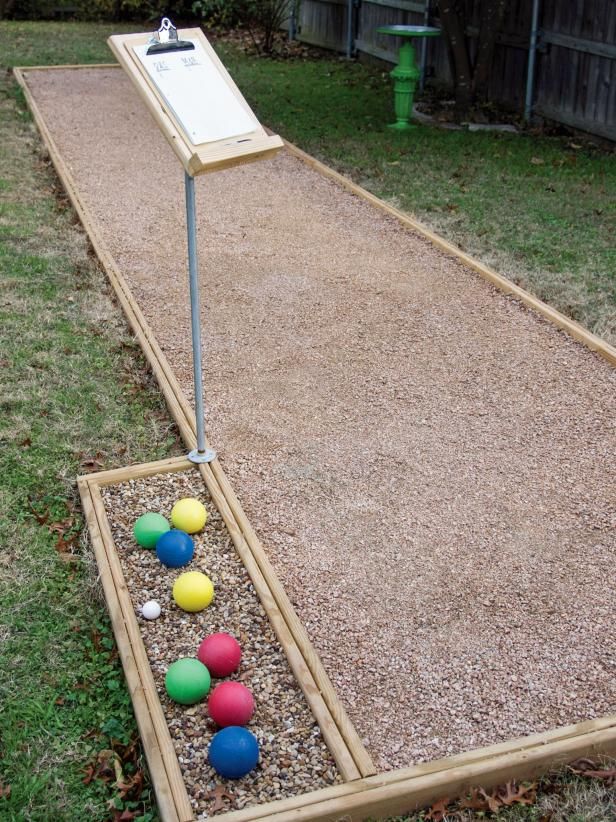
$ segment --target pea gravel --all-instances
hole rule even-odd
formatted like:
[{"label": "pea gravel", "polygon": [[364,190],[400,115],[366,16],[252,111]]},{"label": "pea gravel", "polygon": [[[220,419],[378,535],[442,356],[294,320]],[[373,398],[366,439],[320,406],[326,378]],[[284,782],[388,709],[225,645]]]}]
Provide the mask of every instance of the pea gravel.
[{"label": "pea gravel", "polygon": [[[395,768],[616,712],[616,370],[427,241],[284,152],[274,159],[201,177],[196,181],[207,420],[211,442],[353,721],[379,768]],[[193,396],[182,169],[120,69],[28,72],[31,89],[105,246],[120,269],[187,397]]]},{"label": "pea gravel", "polygon": [[[197,470],[165,474],[102,488],[103,501],[161,701],[192,805],[199,819],[210,816],[215,803],[214,788],[221,785],[227,794],[221,812],[304,793],[340,781],[335,765],[246,572],[238,556],[221,517],[213,505]],[[200,642],[208,634],[225,630],[237,638],[243,650],[240,671],[228,678],[241,682],[252,691],[257,708],[248,726],[260,742],[260,762],[256,770],[240,780],[223,780],[207,763],[208,744],[217,729],[206,713],[207,698],[193,706],[180,706],[168,699],[163,679],[170,664],[181,657],[195,657]],[[204,531],[195,535],[195,555],[189,566],[169,570],[158,561],[155,551],[139,547],[132,536],[133,524],[141,514],[152,510],[168,517],[174,503],[184,497],[197,497],[206,507],[209,516]],[[200,570],[211,578],[215,588],[214,602],[199,614],[189,614],[176,607],[171,595],[174,580],[186,570]],[[140,614],[140,606],[152,598],[162,606],[162,615],[156,620],[145,620]],[[212,688],[222,680],[212,679]]]}]

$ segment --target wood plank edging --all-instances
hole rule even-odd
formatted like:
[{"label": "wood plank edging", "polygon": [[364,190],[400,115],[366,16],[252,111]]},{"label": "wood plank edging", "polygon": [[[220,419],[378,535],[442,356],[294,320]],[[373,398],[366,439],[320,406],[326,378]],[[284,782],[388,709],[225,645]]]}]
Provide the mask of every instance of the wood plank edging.
[{"label": "wood plank edging", "polygon": [[198,468],[207,488],[224,520],[239,556],[250,577],[280,643],[283,648],[292,671],[309,705],[342,777],[347,782],[358,779],[363,776],[356,763],[354,752],[343,734],[329,705],[307,662],[305,650],[299,645],[296,635],[289,625],[289,614],[281,609],[276,593],[280,584],[274,573],[268,576],[258,564],[233,511],[210,466],[202,463]]},{"label": "wood plank edging", "polygon": [[406,213],[388,204],[364,188],[305,152],[297,146],[285,140],[285,146],[290,153],[323,176],[334,181],[352,193],[376,207],[431,242],[435,246],[477,273],[504,293],[513,296],[525,305],[541,315],[552,324],[607,360],[611,365],[616,366],[616,348],[575,321],[569,318],[532,294],[461,250]]},{"label": "wood plank edging", "polygon": [[[513,777],[522,778],[578,757],[616,751],[616,716],[594,720],[469,752],[456,757],[385,774],[370,776],[292,799],[226,814],[219,818],[233,822],[270,817],[278,822],[332,820],[344,817],[350,820],[402,812],[434,800],[444,795],[458,795],[471,785],[480,784],[486,788]],[[44,123],[20,69],[14,69],[15,77],[22,88],[55,167],[88,234],[160,385],[174,417],[188,446],[194,445],[194,419],[187,410],[187,403],[167,362],[145,321],[141,324],[137,316],[138,309],[124,279],[92,228],[87,211],[81,203],[71,178]],[[383,202],[349,180],[288,143],[287,148],[319,171],[393,216],[472,268],[496,285],[542,313],[535,303],[544,306],[570,325],[581,329],[584,337],[578,337],[565,325],[555,324],[616,365],[616,350],[602,340],[566,318],[512,283],[466,255],[406,215]],[[98,528],[89,491],[96,478],[96,473],[80,478],[80,489],[87,519]],[[120,654],[128,655],[130,668],[130,644],[121,612],[116,608],[111,615],[115,633],[117,627],[122,643]],[[228,481],[217,460],[209,469]],[[137,721],[143,720],[146,728],[148,719],[142,701]],[[108,569],[103,585],[109,590],[111,573]],[[228,491],[221,483],[220,489],[228,502]],[[103,484],[109,484],[111,472],[100,472],[107,475]],[[65,68],[93,68],[86,65]],[[491,276],[503,281],[502,287]],[[53,67],[29,67],[40,70]],[[126,469],[117,469],[126,477]],[[180,457],[178,465],[185,463]]]},{"label": "wood plank edging", "polygon": [[158,807],[163,822],[181,822],[174,796],[162,755],[160,744],[146,698],[140,672],[135,659],[132,646],[107,558],[107,554],[91,494],[90,483],[78,480],[78,487],[94,553],[96,558],[99,574],[109,611],[112,626],[139,730],[152,779]]},{"label": "wood plank edging", "polygon": [[606,755],[616,751],[616,726],[605,730],[576,736],[563,741],[534,746],[523,751],[503,755],[421,776],[401,778],[396,772],[366,778],[341,786],[344,795],[334,795],[336,788],[326,789],[330,795],[312,796],[316,801],[301,806],[285,807],[286,800],[282,800],[276,809],[273,805],[258,807],[259,815],[242,816],[240,811],[229,817],[224,822],[247,822],[251,820],[267,819],[276,822],[360,822],[365,819],[378,819],[407,813],[428,805],[444,797],[454,798],[465,794],[471,787],[478,786],[488,789],[513,779],[529,778],[566,762],[582,757]]},{"label": "wood plank edging", "polygon": [[142,689],[156,737],[166,773],[167,782],[171,791],[179,819],[183,822],[190,822],[194,816],[166,719],[164,715],[133,606],[114,544],[99,488],[95,483],[89,481],[88,486],[94,513],[106,557],[106,565],[109,569],[114,584],[115,596],[123,617],[126,631],[132,648],[132,653],[141,681]]},{"label": "wood plank edging", "polygon": [[82,475],[78,477],[78,482],[91,482],[100,487],[117,484],[133,479],[142,478],[162,473],[171,473],[190,469],[195,465],[184,456],[179,456],[151,462],[131,465],[126,467],[95,472]]},{"label": "wood plank edging", "polygon": [[377,773],[377,769],[361,740],[325,671],[303,624],[297,615],[265,552],[263,547],[242,508],[227,477],[216,459],[210,466],[211,472],[218,482],[229,506],[236,520],[239,524],[245,540],[263,576],[270,581],[270,585],[278,606],[291,630],[296,642],[300,648],[326,702],[352,754],[361,775],[366,776]]},{"label": "wood plank edging", "polygon": [[[112,285],[131,327],[152,369],[174,419],[188,448],[193,448],[196,444],[194,415],[160,346],[134,298],[127,283],[101,239],[91,220],[87,209],[81,200],[69,169],[64,162],[27,85],[21,69],[15,68],[14,73],[23,90],[55,168],[88,235],[95,251]],[[256,560],[259,569],[267,580],[273,597],[316,683],[324,701],[336,724],[342,737],[356,764],[359,777],[376,773],[376,768],[338,698],[321,662],[273,569],[266,557],[262,546],[247,519],[218,460],[213,463],[212,471],[235,518],[245,541]]]},{"label": "wood plank edging", "polygon": [[[608,361],[611,365],[616,366],[616,348],[578,323],[535,296],[525,289],[464,252],[408,214],[390,205],[344,175],[313,157],[288,140],[283,139],[286,149],[293,155],[325,177],[333,180],[357,196],[369,202],[428,240],[435,246],[474,271],[501,291],[516,298],[525,305],[538,313],[559,329],[566,332],[576,340]],[[12,72],[25,93],[29,106],[34,113],[35,104],[27,87],[23,73],[29,71],[58,70],[72,70],[102,68],[121,68],[117,63],[101,63],[97,64],[86,64],[14,67]],[[42,134],[42,117],[34,117]],[[267,133],[272,134],[271,130],[266,128]]]}]

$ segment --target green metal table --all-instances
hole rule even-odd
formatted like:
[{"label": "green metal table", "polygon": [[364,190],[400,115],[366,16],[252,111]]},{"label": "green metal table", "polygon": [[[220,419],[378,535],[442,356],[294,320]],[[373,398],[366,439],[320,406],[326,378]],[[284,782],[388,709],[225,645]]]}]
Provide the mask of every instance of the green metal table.
[{"label": "green metal table", "polygon": [[401,131],[405,131],[415,127],[410,120],[417,81],[420,75],[420,71],[415,62],[415,50],[412,42],[412,38],[433,37],[441,35],[441,29],[434,27],[406,25],[392,25],[377,28],[378,33],[405,38],[399,50],[399,62],[390,75],[394,80],[394,102],[396,118],[396,122],[390,125],[390,128]]}]

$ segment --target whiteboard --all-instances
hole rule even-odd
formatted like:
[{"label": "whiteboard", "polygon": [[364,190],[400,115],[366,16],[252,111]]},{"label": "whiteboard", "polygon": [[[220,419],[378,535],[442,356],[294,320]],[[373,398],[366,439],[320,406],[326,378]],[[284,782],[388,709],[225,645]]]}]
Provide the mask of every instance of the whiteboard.
[{"label": "whiteboard", "polygon": [[194,45],[195,49],[147,55],[149,44],[133,46],[133,51],[179,124],[192,144],[199,145],[242,135],[260,128],[258,121],[242,104],[218,69],[198,41],[190,40]]}]

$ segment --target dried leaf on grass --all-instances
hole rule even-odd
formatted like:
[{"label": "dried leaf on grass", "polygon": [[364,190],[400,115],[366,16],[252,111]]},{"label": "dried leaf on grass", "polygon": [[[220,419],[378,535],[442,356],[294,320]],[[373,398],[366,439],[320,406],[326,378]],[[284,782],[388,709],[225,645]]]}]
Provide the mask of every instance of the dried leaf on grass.
[{"label": "dried leaf on grass", "polygon": [[569,766],[569,770],[574,774],[590,778],[598,779],[607,782],[607,785],[616,784],[616,768],[605,769],[599,767],[597,763],[587,759],[581,759],[574,762]]},{"label": "dried leaf on grass", "polygon": [[[145,775],[140,767],[139,756],[137,748],[137,738],[126,745],[118,743],[112,748],[99,751],[94,760],[87,764],[84,770],[83,784],[89,785],[95,779],[114,786],[116,791],[115,799],[131,802],[139,801],[144,787]],[[119,820],[131,819],[135,817],[124,817],[120,815],[113,818]],[[115,813],[117,809],[112,803],[109,808]]]},{"label": "dried leaf on grass", "polygon": [[1,782],[0,784],[0,799],[5,798],[7,799],[10,798],[11,792],[11,785],[8,785],[4,786]]},{"label": "dried leaf on grass", "polygon": [[67,561],[73,561],[75,558],[72,553],[72,548],[77,544],[79,537],[78,527],[75,518],[72,514],[61,520],[51,521],[51,513],[47,507],[44,511],[37,510],[36,502],[30,498],[30,510],[38,524],[46,526],[49,532],[56,535],[56,549],[63,559]]},{"label": "dried leaf on grass", "polygon": [[432,805],[426,813],[425,819],[431,822],[443,822],[448,816],[448,807],[451,801],[447,798],[443,798],[432,804]]},{"label": "dried leaf on grass", "polygon": [[458,803],[458,807],[464,809],[496,813],[502,808],[517,804],[524,805],[531,805],[535,803],[536,799],[537,783],[518,784],[511,781],[488,792],[481,788],[473,788],[465,799],[461,799]]},{"label": "dried leaf on grass", "polygon": [[114,808],[113,811],[113,822],[131,822],[139,816],[141,815],[141,811],[133,811],[126,809],[121,811]]},{"label": "dried leaf on grass", "polygon": [[102,460],[104,455],[100,452],[98,452],[94,455],[88,455],[83,452],[79,453],[80,463],[80,468],[85,473],[100,471],[104,464]]},{"label": "dried leaf on grass", "polygon": [[530,783],[526,785],[521,784],[517,786],[514,781],[510,781],[500,791],[498,797],[502,805],[509,806],[516,804],[531,805],[535,803],[536,797],[537,783]]}]

